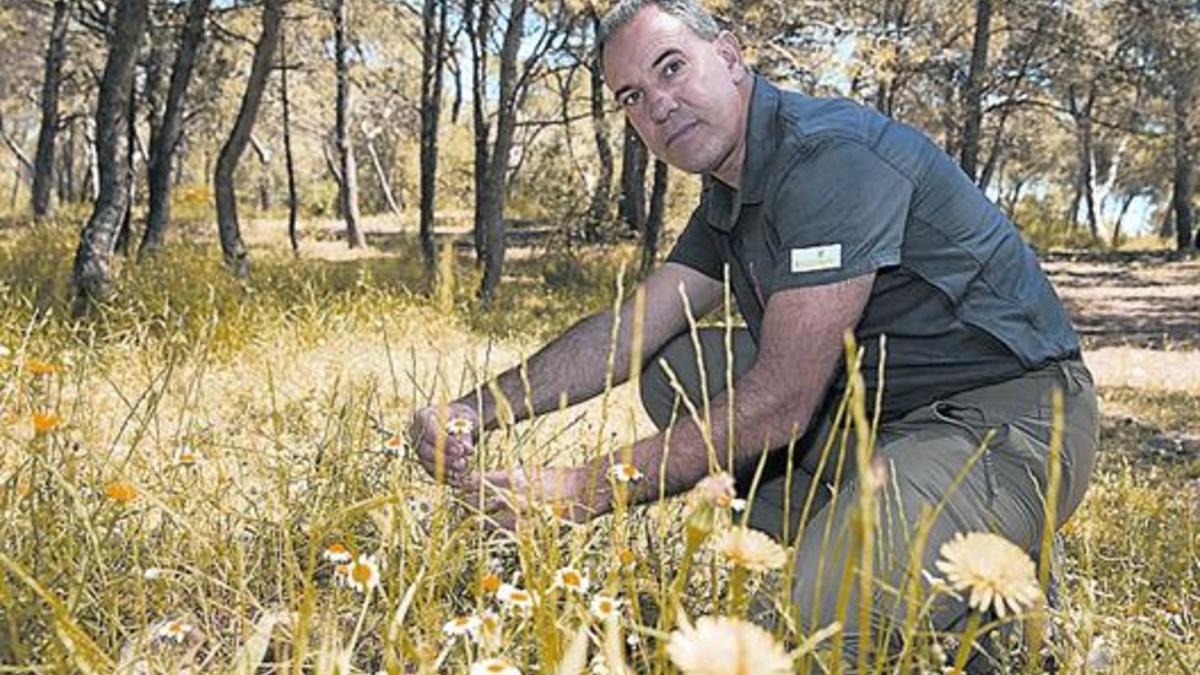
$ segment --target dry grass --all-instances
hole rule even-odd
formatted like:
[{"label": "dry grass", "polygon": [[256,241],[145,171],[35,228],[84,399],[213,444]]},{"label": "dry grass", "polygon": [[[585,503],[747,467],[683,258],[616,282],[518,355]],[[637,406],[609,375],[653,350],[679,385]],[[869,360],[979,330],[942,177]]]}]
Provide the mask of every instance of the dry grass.
[{"label": "dry grass", "polygon": [[[126,269],[113,304],[89,324],[74,325],[62,318],[63,279],[70,250],[69,229],[7,234],[0,244],[0,343],[12,352],[0,360],[0,541],[0,664],[0,672],[210,671],[461,672],[486,655],[502,655],[528,672],[549,672],[580,656],[612,671],[662,672],[671,669],[664,645],[675,618],[743,611],[744,598],[759,591],[790,602],[772,576],[727,572],[710,547],[692,547],[678,502],[570,528],[545,518],[517,537],[489,533],[464,517],[462,506],[425,478],[392,439],[415,406],[458,393],[479,377],[509,365],[582,312],[611,303],[615,266],[609,261],[557,288],[545,288],[535,263],[516,267],[517,279],[495,309],[483,315],[470,309],[470,262],[460,265],[464,283],[447,307],[423,296],[412,246],[400,241],[386,256],[294,263],[285,255],[255,250],[256,273],[248,286],[226,279],[206,246],[182,250],[143,270]],[[1052,648],[1068,671],[1191,673],[1200,667],[1196,611],[1200,604],[1199,459],[1182,451],[1169,457],[1146,450],[1159,438],[1196,433],[1196,393],[1156,393],[1130,388],[1106,388],[1105,453],[1095,485],[1067,532],[1066,602],[1052,617],[1063,633]],[[572,460],[617,446],[649,429],[631,397],[620,389],[607,399],[489,436],[483,452],[489,464]],[[506,611],[496,644],[448,636],[443,625],[456,617],[503,610],[491,585],[503,579],[541,598],[528,612]],[[378,556],[381,585],[366,595],[338,583],[339,571],[322,553],[332,544]],[[553,589],[554,571],[567,565],[588,573],[592,590],[623,599],[619,621],[604,622],[590,613],[588,598]],[[819,653],[837,634],[801,635],[781,624],[774,637],[791,646],[819,647],[794,661],[804,673],[840,668]],[[937,637],[915,624],[915,668],[939,673]]]}]

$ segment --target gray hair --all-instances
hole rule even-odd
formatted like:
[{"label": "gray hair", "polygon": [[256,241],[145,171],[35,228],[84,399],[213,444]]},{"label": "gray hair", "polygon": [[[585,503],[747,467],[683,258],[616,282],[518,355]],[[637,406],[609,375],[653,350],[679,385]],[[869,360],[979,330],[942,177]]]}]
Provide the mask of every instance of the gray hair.
[{"label": "gray hair", "polygon": [[605,44],[612,35],[625,25],[642,9],[652,5],[661,11],[678,19],[700,38],[709,41],[716,40],[722,29],[713,16],[695,0],[620,0],[602,17],[597,33],[597,53],[602,63]]}]

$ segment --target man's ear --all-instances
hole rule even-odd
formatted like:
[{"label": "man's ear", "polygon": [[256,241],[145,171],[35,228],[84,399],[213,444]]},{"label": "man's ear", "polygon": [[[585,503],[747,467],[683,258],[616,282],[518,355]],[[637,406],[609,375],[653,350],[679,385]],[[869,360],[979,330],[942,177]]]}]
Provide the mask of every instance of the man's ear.
[{"label": "man's ear", "polygon": [[726,65],[734,80],[735,84],[740,84],[747,74],[740,43],[737,38],[730,31],[722,30],[713,41],[718,55]]}]

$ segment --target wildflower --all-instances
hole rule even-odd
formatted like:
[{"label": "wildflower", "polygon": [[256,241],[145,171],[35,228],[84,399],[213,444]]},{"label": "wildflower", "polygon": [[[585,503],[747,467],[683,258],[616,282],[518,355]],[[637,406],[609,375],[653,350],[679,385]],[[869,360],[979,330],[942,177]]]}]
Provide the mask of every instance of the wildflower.
[{"label": "wildflower", "polygon": [[607,621],[618,616],[621,603],[619,599],[597,593],[592,599],[590,606],[591,613],[598,619],[602,621]]},{"label": "wildflower", "polygon": [[1009,610],[1016,612],[1039,603],[1042,597],[1041,590],[1036,579],[1034,563],[1024,551],[1003,537],[990,533],[973,532],[959,534],[943,544],[940,550],[941,559],[935,565],[945,575],[950,586],[958,591],[969,591],[968,606],[985,613],[993,605],[999,618],[1004,618]]},{"label": "wildflower", "polygon": [[452,436],[465,435],[471,434],[474,428],[474,423],[470,418],[464,417],[456,417],[447,421],[445,429],[446,433]]},{"label": "wildflower", "polygon": [[160,568],[154,567],[149,567],[144,570],[142,575],[144,580],[151,581],[159,579],[164,571]]},{"label": "wildflower", "polygon": [[166,622],[157,629],[156,633],[156,637],[161,640],[170,640],[176,643],[181,643],[190,632],[194,629],[192,625],[177,619]]},{"label": "wildflower", "polygon": [[59,416],[53,413],[36,412],[33,416],[33,426],[36,434],[44,434],[53,430],[59,426],[61,420]]},{"label": "wildflower", "polygon": [[574,568],[569,567],[565,567],[556,571],[555,576],[554,587],[556,588],[581,594],[585,594],[589,587],[590,583],[587,576]]},{"label": "wildflower", "polygon": [[483,592],[488,593],[495,593],[501,588],[502,582],[499,576],[493,573],[488,573],[483,576],[480,581],[480,587]]},{"label": "wildflower", "polygon": [[760,572],[783,567],[787,559],[787,553],[783,547],[764,533],[744,527],[735,527],[724,532],[718,542],[718,546],[734,565],[750,570]]},{"label": "wildflower", "polygon": [[106,497],[115,502],[122,504],[128,504],[136,500],[139,496],[137,489],[131,483],[124,481],[115,481],[106,485],[105,492]]},{"label": "wildflower", "polygon": [[6,358],[11,355],[11,351],[4,345],[0,343],[0,358]]},{"label": "wildflower", "polygon": [[177,454],[177,460],[180,465],[185,466],[194,466],[202,459],[201,455],[188,444],[182,444]]},{"label": "wildflower", "polygon": [[335,576],[340,583],[361,593],[368,593],[380,584],[380,572],[375,555],[360,554],[354,562],[335,567]]},{"label": "wildflower", "polygon": [[740,619],[724,617],[701,617],[694,627],[686,624],[670,635],[667,651],[673,663],[686,675],[750,675],[782,675],[793,673],[792,659],[767,631],[756,625]]},{"label": "wildflower", "polygon": [[335,542],[327,547],[323,552],[322,556],[325,560],[335,564],[344,564],[349,563],[352,559],[352,555],[345,545],[339,542]]},{"label": "wildflower", "polygon": [[533,597],[528,591],[521,589],[509,584],[502,584],[497,594],[498,599],[506,605],[524,610],[531,608],[533,604]]},{"label": "wildflower", "polygon": [[470,668],[470,675],[521,675],[521,671],[505,659],[496,657],[483,660],[472,664]]},{"label": "wildflower", "polygon": [[637,556],[631,549],[622,547],[617,554],[618,561],[622,567],[631,568],[637,563]]},{"label": "wildflower", "polygon": [[31,374],[37,376],[45,376],[54,374],[59,372],[60,368],[52,363],[31,358],[25,360],[25,369]]},{"label": "wildflower", "polygon": [[620,463],[610,466],[608,473],[610,478],[618,482],[625,483],[634,482],[641,479],[644,475],[634,465],[626,463]]},{"label": "wildflower", "polygon": [[482,623],[479,617],[472,615],[467,616],[460,616],[446,622],[443,626],[443,632],[449,636],[475,635],[481,626]]},{"label": "wildflower", "polygon": [[382,452],[389,456],[400,456],[406,446],[406,441],[403,436],[397,434],[393,434],[383,441],[382,448]]}]

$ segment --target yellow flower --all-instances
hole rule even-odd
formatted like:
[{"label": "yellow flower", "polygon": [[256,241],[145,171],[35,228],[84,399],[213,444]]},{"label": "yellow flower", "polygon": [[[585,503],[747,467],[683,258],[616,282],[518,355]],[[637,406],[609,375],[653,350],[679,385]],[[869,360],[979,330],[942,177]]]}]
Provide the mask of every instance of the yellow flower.
[{"label": "yellow flower", "polygon": [[26,371],[35,376],[45,376],[54,374],[59,372],[60,368],[54,364],[36,359],[28,358],[24,363]]},{"label": "yellow flower", "polygon": [[720,617],[701,617],[694,626],[685,625],[671,634],[666,650],[673,663],[686,675],[790,675],[793,671],[792,659],[767,631],[757,625],[736,618]]},{"label": "yellow flower", "polygon": [[495,593],[502,587],[502,582],[499,576],[493,573],[488,573],[481,578],[480,583],[481,590],[486,593]]},{"label": "yellow flower", "polygon": [[637,561],[637,556],[631,549],[622,547],[617,553],[618,561],[622,567],[631,567],[635,565]]},{"label": "yellow flower", "polygon": [[718,541],[718,547],[734,565],[753,571],[760,572],[783,567],[787,560],[787,551],[773,539],[759,531],[743,527],[736,527],[725,531]]},{"label": "yellow flower", "polygon": [[160,640],[170,640],[176,643],[181,643],[193,629],[193,626],[180,620],[171,620],[161,625],[156,632],[156,637]]},{"label": "yellow flower", "polygon": [[598,619],[605,621],[617,617],[619,613],[621,603],[619,599],[600,594],[596,594],[592,599],[590,606],[591,613]]},{"label": "yellow flower", "polygon": [[349,563],[352,559],[352,555],[345,545],[339,542],[335,542],[327,547],[323,552],[322,556],[325,560],[335,564],[344,564]]},{"label": "yellow flower", "polygon": [[105,495],[111,500],[120,504],[128,504],[136,500],[139,496],[137,489],[131,483],[124,481],[114,481],[106,486],[105,491]]},{"label": "yellow flower", "polygon": [[33,414],[33,426],[36,434],[45,434],[53,430],[59,426],[61,420],[59,416],[53,413],[38,412]]},{"label": "yellow flower", "polygon": [[481,625],[481,621],[477,616],[470,615],[468,616],[460,616],[446,622],[443,626],[443,632],[451,636],[473,635],[477,632]]},{"label": "yellow flower", "polygon": [[531,608],[534,602],[532,594],[527,591],[509,584],[502,584],[497,594],[498,599],[507,606],[525,610]]},{"label": "yellow flower", "polygon": [[380,571],[374,555],[360,554],[354,562],[339,566],[335,568],[335,577],[338,582],[361,593],[368,593],[379,586],[380,580]]},{"label": "yellow flower", "polygon": [[634,465],[626,463],[618,463],[611,466],[608,471],[610,478],[618,482],[626,483],[636,481],[641,479],[643,475]]},{"label": "yellow flower", "polygon": [[470,675],[521,675],[521,671],[506,660],[502,658],[490,658],[472,664],[470,668]]},{"label": "yellow flower", "polygon": [[585,594],[589,587],[590,583],[587,576],[574,568],[565,567],[556,571],[555,576],[554,587],[556,588],[581,594]]},{"label": "yellow flower", "polygon": [[998,616],[1003,619],[1009,610],[1016,613],[1040,603],[1043,595],[1036,579],[1034,563],[1024,551],[1003,537],[988,532],[957,533],[954,538],[944,543],[940,550],[941,559],[936,564],[952,588],[958,591],[969,591],[968,605],[981,612],[986,612],[993,605]]}]

